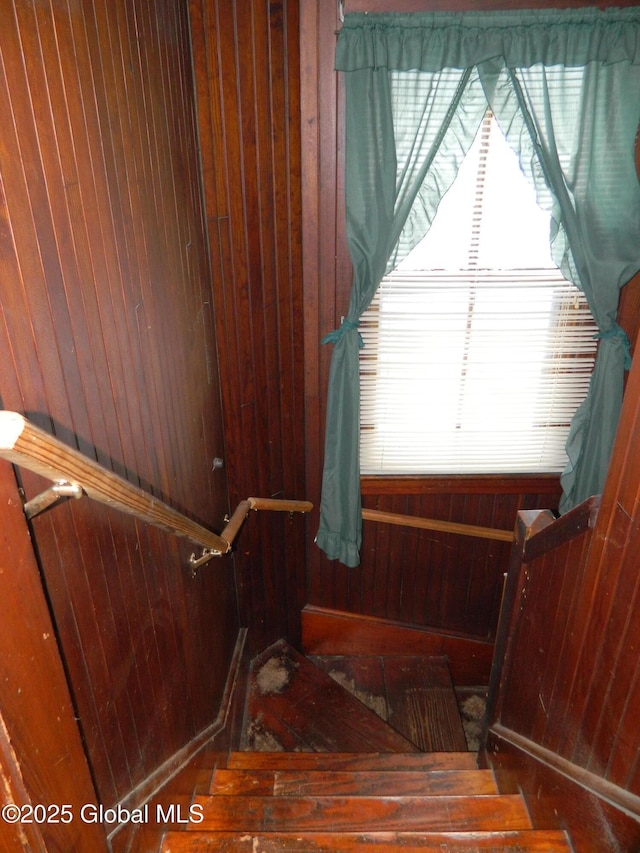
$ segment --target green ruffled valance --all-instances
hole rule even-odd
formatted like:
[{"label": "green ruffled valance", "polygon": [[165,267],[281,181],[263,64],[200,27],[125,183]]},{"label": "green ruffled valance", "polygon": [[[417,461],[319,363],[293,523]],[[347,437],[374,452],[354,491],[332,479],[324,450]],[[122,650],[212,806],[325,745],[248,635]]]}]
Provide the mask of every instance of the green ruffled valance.
[{"label": "green ruffled valance", "polygon": [[399,13],[372,14],[352,13],[347,15],[337,40],[336,69],[342,71],[353,71],[368,68],[385,68],[404,71],[415,70],[434,72],[447,68],[463,69],[500,57],[508,68],[527,68],[540,63],[547,65],[582,66],[590,62],[609,64],[624,61],[640,65],[640,7],[628,7],[620,9],[558,9],[455,13],[441,12],[406,15]]}]

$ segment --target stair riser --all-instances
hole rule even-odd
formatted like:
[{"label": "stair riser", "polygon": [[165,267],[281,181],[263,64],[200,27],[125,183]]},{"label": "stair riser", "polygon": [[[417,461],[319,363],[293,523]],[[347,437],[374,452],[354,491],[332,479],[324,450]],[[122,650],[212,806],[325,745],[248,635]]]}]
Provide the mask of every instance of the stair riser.
[{"label": "stair riser", "polygon": [[477,768],[477,760],[475,755],[471,753],[333,753],[295,752],[290,753],[278,752],[274,753],[258,752],[234,752],[229,755],[227,769],[308,770],[324,770],[377,771],[418,770],[425,772],[445,770],[468,770]]},{"label": "stair riser", "polygon": [[301,834],[281,833],[262,835],[243,833],[169,833],[163,848],[164,853],[255,853],[256,849],[262,853],[344,853],[364,851],[379,853],[444,853],[504,853],[510,849],[519,853],[570,853],[570,848],[563,833],[551,831],[534,830],[525,832],[471,833],[421,833],[417,835],[410,833],[371,833],[364,835],[345,833],[341,835],[328,833]]}]

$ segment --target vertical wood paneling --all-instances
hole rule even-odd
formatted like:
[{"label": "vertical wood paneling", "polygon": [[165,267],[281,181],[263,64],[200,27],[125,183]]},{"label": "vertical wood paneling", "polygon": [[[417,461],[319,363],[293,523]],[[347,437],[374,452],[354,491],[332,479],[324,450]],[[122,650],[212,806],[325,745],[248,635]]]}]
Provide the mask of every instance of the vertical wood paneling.
[{"label": "vertical wood paneling", "polygon": [[[566,761],[577,779],[584,770],[620,789],[609,788],[611,799],[624,803],[625,794],[640,796],[638,765],[640,746],[637,705],[640,674],[637,651],[640,645],[638,550],[640,546],[640,457],[637,451],[640,438],[640,364],[634,363],[628,382],[618,434],[595,528],[539,557],[527,559],[522,572],[514,634],[501,687],[499,723],[508,730]],[[540,537],[554,531],[552,524]]]},{"label": "vertical wood paneling", "polygon": [[[10,801],[20,805],[37,804],[65,804],[76,816],[84,804],[95,801],[95,792],[75,719],[75,715],[46,599],[42,589],[38,565],[35,558],[14,475],[9,465],[3,461],[0,465],[0,504],[2,508],[2,548],[0,554],[0,593],[3,606],[3,628],[0,638],[0,765],[3,782],[3,803]],[[6,824],[2,828],[3,850],[59,850],[88,849],[99,851],[108,849],[103,826],[75,820],[70,822],[60,820],[41,823],[37,826],[22,825],[14,844]],[[33,838],[33,828],[41,838]]]},{"label": "vertical wood paneling", "polygon": [[[3,408],[20,410],[64,441],[213,528],[220,529],[229,505],[225,474],[212,471],[212,457],[224,455],[211,278],[202,205],[188,15],[184,4],[170,0],[156,2],[66,3],[17,0],[3,7],[0,74],[0,173],[2,181],[0,247],[0,397]],[[98,794],[107,806],[126,796],[216,717],[237,633],[237,610],[231,560],[220,561],[192,578],[185,562],[192,548],[84,500],[60,506],[33,520],[32,529]],[[29,498],[45,485],[36,476],[20,473]]]},{"label": "vertical wood paneling", "polygon": [[[369,522],[364,522],[361,566],[349,570],[336,563],[326,570],[321,566],[316,570],[319,575],[313,604],[321,606],[493,638],[495,633],[502,594],[503,576],[508,567],[510,547],[508,543]],[[488,481],[483,484],[462,477],[456,483],[431,481],[432,493],[403,495],[398,485],[391,494],[373,494],[374,478],[366,482],[363,505],[368,508],[401,514],[508,530],[512,529],[519,509],[557,506],[558,492],[551,481],[540,493],[518,492],[518,480],[511,481],[508,494],[500,493],[505,483]],[[532,483],[521,483],[521,489],[528,489]]]},{"label": "vertical wood paneling", "polygon": [[[212,259],[226,441],[226,459],[232,503],[252,495],[300,498],[306,497],[304,466],[304,388],[300,214],[300,117],[298,3],[293,0],[251,0],[245,1],[193,0],[190,4],[206,205]],[[238,542],[236,561],[242,621],[250,627],[253,644],[260,648],[283,635],[294,641],[299,635],[299,612],[305,601],[304,537],[305,519],[286,519],[273,514],[250,519]]]}]

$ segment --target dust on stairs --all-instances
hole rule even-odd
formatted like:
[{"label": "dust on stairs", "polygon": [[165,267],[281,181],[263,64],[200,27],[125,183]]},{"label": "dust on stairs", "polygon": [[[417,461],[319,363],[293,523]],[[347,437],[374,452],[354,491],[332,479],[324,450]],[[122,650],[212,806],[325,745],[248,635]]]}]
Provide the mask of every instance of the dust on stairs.
[{"label": "dust on stairs", "polygon": [[[395,728],[362,703],[336,679],[336,671],[349,681],[355,673],[339,660],[311,662],[281,641],[254,660],[248,696],[244,749],[218,758],[207,793],[196,794],[192,802],[193,819],[188,825],[166,832],[161,849],[165,853],[245,851],[253,853],[335,851],[496,851],[570,851],[564,832],[533,828],[523,797],[499,792],[492,771],[478,769],[474,752],[453,748],[422,752],[417,744],[415,719],[428,710],[428,700],[414,695],[390,709],[387,690],[365,690],[366,698],[379,712],[382,707]],[[440,677],[430,674],[433,690],[444,690]],[[405,672],[405,692],[409,690],[411,677]],[[443,696],[438,696],[433,707],[442,704]]]}]

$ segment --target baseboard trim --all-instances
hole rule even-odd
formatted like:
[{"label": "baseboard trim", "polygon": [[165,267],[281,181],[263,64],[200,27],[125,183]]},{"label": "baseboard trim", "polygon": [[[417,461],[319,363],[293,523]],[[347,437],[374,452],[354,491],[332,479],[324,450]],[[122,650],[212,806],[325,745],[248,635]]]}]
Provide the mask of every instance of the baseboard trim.
[{"label": "baseboard trim", "polygon": [[489,728],[485,748],[481,754],[481,766],[490,766],[493,770],[501,793],[523,792],[534,826],[556,827],[569,831],[575,853],[586,853],[595,849],[608,853],[640,849],[640,798],[504,726],[498,723]]},{"label": "baseboard trim", "polygon": [[302,612],[302,644],[305,654],[316,655],[442,655],[447,657],[453,681],[456,686],[488,685],[494,647],[493,642],[456,633],[369,616],[306,605]]},{"label": "baseboard trim", "polygon": [[[140,808],[166,786],[197,756],[199,752],[225,731],[229,723],[233,725],[234,703],[238,698],[237,693],[242,677],[243,669],[248,668],[245,656],[247,645],[247,628],[241,628],[238,633],[220,706],[216,719],[161,765],[140,784],[119,801],[114,808],[131,811]],[[119,824],[108,835],[109,842],[126,824]],[[244,697],[241,697],[242,704],[236,713],[244,714]]]}]

